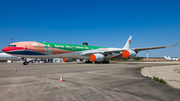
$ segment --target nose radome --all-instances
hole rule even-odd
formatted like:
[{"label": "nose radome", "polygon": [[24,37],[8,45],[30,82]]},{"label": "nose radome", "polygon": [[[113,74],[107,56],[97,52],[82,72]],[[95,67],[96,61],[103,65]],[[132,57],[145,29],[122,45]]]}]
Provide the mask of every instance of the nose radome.
[{"label": "nose radome", "polygon": [[5,50],[6,47],[1,50],[4,52],[5,52],[6,48]]},{"label": "nose radome", "polygon": [[5,47],[1,50],[4,52],[7,52],[9,49],[9,47]]}]

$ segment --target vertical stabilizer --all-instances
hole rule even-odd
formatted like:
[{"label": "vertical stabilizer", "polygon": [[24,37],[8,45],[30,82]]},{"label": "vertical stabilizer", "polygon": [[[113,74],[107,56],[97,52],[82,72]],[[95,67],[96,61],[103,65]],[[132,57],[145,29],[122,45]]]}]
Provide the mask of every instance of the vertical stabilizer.
[{"label": "vertical stabilizer", "polygon": [[168,60],[170,60],[165,56],[163,57]]},{"label": "vertical stabilizer", "polygon": [[172,59],[169,55],[168,58],[168,59]]},{"label": "vertical stabilizer", "polygon": [[129,49],[130,47],[131,42],[132,38],[132,36],[130,36],[125,45],[123,48],[124,49]]}]

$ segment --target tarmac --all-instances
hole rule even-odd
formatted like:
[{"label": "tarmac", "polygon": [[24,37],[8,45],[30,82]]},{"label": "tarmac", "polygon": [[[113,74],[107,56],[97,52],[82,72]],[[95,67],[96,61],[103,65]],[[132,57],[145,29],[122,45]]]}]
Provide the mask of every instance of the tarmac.
[{"label": "tarmac", "polygon": [[[36,64],[22,65],[22,63],[10,63],[12,64],[4,63],[0,63],[0,97],[1,101],[180,101],[180,89],[176,89],[164,84],[159,83],[153,80],[147,78],[143,76],[139,73],[139,69],[142,67],[158,66],[173,65],[179,64],[180,63],[171,62],[165,63],[167,62],[127,62],[123,63],[101,64],[93,64],[71,63],[52,63]],[[64,81],[59,81],[62,73]],[[13,72],[16,66],[17,72]]]}]

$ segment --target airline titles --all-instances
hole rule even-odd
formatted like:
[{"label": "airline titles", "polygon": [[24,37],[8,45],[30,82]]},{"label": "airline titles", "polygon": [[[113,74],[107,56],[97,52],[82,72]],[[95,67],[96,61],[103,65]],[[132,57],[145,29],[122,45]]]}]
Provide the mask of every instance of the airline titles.
[{"label": "airline titles", "polygon": [[55,47],[66,48],[73,49],[71,48],[82,49],[90,49],[87,47],[76,46],[64,45],[55,45]]}]

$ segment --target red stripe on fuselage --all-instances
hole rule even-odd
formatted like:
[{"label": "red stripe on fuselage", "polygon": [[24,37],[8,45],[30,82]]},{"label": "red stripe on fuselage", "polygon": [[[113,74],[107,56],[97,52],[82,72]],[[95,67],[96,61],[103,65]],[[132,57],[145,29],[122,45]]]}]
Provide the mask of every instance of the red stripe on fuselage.
[{"label": "red stripe on fuselage", "polygon": [[116,58],[122,56],[122,54],[118,55],[114,57],[111,58]]},{"label": "red stripe on fuselage", "polygon": [[20,50],[30,50],[39,52],[41,52],[33,49],[21,47],[6,47],[2,49],[3,52],[7,52]]}]

